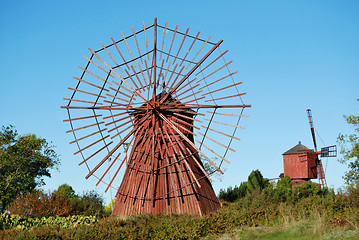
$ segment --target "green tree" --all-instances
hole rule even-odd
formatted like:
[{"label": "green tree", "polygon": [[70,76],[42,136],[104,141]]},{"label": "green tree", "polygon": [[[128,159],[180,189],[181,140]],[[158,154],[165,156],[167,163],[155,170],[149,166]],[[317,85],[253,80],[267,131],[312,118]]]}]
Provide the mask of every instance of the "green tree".
[{"label": "green tree", "polygon": [[268,184],[268,180],[265,180],[262,175],[260,171],[258,170],[253,170],[249,176],[248,178],[247,187],[247,192],[250,193],[251,193],[257,189],[263,190]]},{"label": "green tree", "polygon": [[82,194],[82,196],[78,196],[72,199],[71,200],[71,204],[74,216],[75,215],[87,215],[85,216],[93,215],[98,217],[102,217],[105,215],[103,202],[104,203],[103,197],[98,193],[95,191],[87,191]]},{"label": "green tree", "polygon": [[67,184],[63,184],[58,187],[58,189],[53,193],[64,196],[70,199],[73,198],[77,197],[73,188]]},{"label": "green tree", "polygon": [[0,212],[3,213],[10,202],[15,199],[19,193],[31,192],[35,190],[35,188],[44,185],[43,176],[51,177],[50,169],[56,168],[59,163],[59,159],[57,153],[53,150],[54,146],[50,145],[45,139],[36,137],[34,134],[19,136],[16,130],[12,125],[5,127],[3,126],[0,132]]},{"label": "green tree", "polygon": [[[359,135],[358,137],[359,129],[359,116],[356,115],[344,116],[345,121],[354,128],[354,133],[349,135],[345,134],[339,134],[338,138],[338,142],[341,148],[340,152],[343,157],[339,161],[344,164],[347,164],[350,170],[344,174],[346,175],[343,177],[347,184],[358,184],[359,180]],[[359,101],[359,99],[356,100]]]},{"label": "green tree", "polygon": [[239,185],[241,186],[235,186],[234,188],[230,187],[229,187],[226,189],[221,189],[219,193],[218,198],[220,200],[228,201],[229,202],[233,202],[237,200],[246,196],[247,190],[247,182],[243,182]]}]

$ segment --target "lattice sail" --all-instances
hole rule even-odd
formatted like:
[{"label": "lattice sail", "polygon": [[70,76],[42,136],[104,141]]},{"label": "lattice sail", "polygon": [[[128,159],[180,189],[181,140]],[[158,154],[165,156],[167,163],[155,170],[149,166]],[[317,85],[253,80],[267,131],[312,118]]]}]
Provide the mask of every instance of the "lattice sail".
[{"label": "lattice sail", "polygon": [[[117,190],[117,198],[114,214],[127,215],[146,212],[153,213],[186,213],[200,215],[218,207],[218,203],[210,183],[210,175],[215,171],[222,173],[221,167],[223,161],[229,162],[226,157],[228,151],[235,151],[232,145],[233,140],[238,140],[238,129],[244,128],[239,125],[245,108],[250,106],[242,102],[242,82],[237,81],[237,72],[229,70],[233,61],[225,61],[228,51],[221,51],[219,47],[222,41],[212,41],[210,36],[200,37],[200,32],[191,35],[188,27],[184,32],[180,31],[178,25],[174,28],[157,24],[156,18],[153,25],[147,26],[143,23],[139,30],[132,29],[128,34],[121,33],[119,39],[115,41],[112,37],[97,50],[89,49],[90,57],[84,56],[87,62],[84,67],[80,66],[81,76],[73,78],[77,82],[74,87],[68,87],[72,92],[71,98],[64,98],[68,103],[61,107],[67,110],[68,118],[63,121],[71,123],[69,132],[75,137],[71,144],[76,144],[78,148],[74,155],[81,155],[82,159],[78,165],[85,165],[89,171],[86,178],[93,177],[97,178],[97,185],[102,184],[107,192],[110,187]],[[206,172],[202,160],[207,161],[212,167],[211,173]],[[213,157],[219,159],[218,167],[213,161]],[[114,187],[122,180],[119,188]]]}]

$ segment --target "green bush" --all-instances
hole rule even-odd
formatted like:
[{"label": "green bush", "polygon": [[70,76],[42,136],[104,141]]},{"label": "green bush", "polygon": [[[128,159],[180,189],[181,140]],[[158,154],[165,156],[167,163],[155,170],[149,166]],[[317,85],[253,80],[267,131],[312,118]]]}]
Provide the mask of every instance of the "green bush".
[{"label": "green bush", "polygon": [[18,229],[33,229],[34,227],[49,226],[58,227],[62,228],[75,227],[78,225],[89,224],[99,222],[95,216],[70,216],[66,217],[54,216],[38,218],[31,218],[23,217],[19,215],[12,215],[4,213],[4,214],[0,215],[0,230],[17,228]]}]

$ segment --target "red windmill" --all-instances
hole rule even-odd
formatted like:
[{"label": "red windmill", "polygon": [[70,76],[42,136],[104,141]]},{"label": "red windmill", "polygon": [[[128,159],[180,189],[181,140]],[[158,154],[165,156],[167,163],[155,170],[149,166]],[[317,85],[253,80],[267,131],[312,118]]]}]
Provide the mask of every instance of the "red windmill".
[{"label": "red windmill", "polygon": [[[228,51],[222,52],[219,47],[223,40],[211,43],[210,38],[199,38],[200,32],[194,35],[189,33],[189,28],[184,32],[180,31],[177,25],[174,29],[158,24],[155,18],[154,24],[136,31],[132,26],[132,33],[126,36],[121,32],[122,37],[116,41],[111,37],[111,41],[107,46],[101,42],[102,47],[96,51],[90,50],[92,56],[86,57],[87,63],[85,67],[80,67],[82,73],[80,77],[75,77],[77,84],[70,98],[64,98],[69,102],[63,107],[67,110],[69,122],[74,139],[71,143],[78,146],[77,152],[83,159],[78,165],[85,164],[89,172],[86,178],[93,177],[97,178],[97,185],[102,184],[106,186],[106,191],[111,188],[117,189],[116,200],[113,215],[127,215],[144,213],[189,214],[200,215],[218,208],[219,204],[211,185],[210,175],[215,171],[222,173],[221,166],[228,152],[235,150],[231,147],[233,140],[239,140],[236,130],[244,127],[238,126],[245,108],[250,106],[243,103],[241,96],[245,94],[240,91],[240,83],[234,77],[237,72],[231,72],[229,67],[232,61],[227,62],[224,57]],[[212,165],[213,172],[207,173],[201,159]],[[212,161],[210,156],[215,156],[221,161],[218,166]],[[123,174],[119,189],[112,185],[115,181],[119,182]]]},{"label": "red windmill", "polygon": [[293,183],[296,184],[313,179],[318,179],[322,187],[327,187],[322,161],[319,158],[319,154],[322,157],[336,157],[337,152],[336,145],[331,146],[327,147],[321,148],[321,151],[317,151],[317,145],[315,136],[315,132],[312,119],[311,110],[307,108],[307,112],[312,136],[314,145],[314,151],[306,147],[299,142],[299,144],[284,153],[283,152],[284,170],[284,175],[287,175],[291,177]]}]

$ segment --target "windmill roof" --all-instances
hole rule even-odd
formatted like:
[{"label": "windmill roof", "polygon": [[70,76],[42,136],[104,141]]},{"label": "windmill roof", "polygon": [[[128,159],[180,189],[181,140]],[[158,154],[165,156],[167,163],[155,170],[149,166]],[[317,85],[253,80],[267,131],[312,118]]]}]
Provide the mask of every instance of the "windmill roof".
[{"label": "windmill roof", "polygon": [[286,155],[295,154],[303,152],[310,150],[310,149],[303,145],[302,145],[300,141],[299,142],[296,146],[295,146],[284,153],[281,155]]}]

